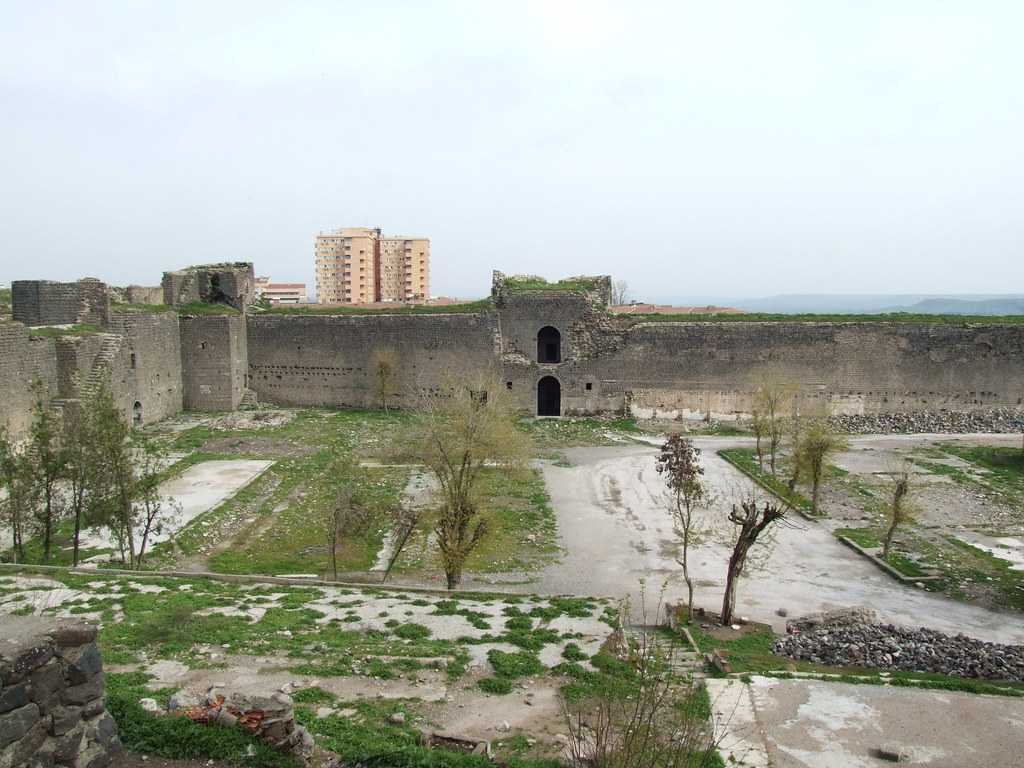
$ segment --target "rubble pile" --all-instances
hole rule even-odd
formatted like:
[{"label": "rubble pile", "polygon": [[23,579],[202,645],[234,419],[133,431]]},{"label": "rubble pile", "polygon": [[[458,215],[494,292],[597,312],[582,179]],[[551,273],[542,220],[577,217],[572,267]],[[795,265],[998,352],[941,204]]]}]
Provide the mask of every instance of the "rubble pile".
[{"label": "rubble pile", "polygon": [[867,623],[854,616],[851,620],[819,623],[809,630],[801,630],[798,622],[791,622],[787,627],[788,635],[774,643],[774,653],[794,659],[831,666],[858,666],[874,669],[935,673],[961,677],[1016,682],[1024,682],[1024,646],[1003,645],[981,641],[962,635],[952,636],[924,628],[913,629],[887,624]]},{"label": "rubble pile", "polygon": [[851,415],[837,415],[831,418],[834,429],[851,434],[882,434],[893,433],[902,434],[925,433],[1018,433],[1024,431],[1024,409],[1007,407],[996,407],[977,411],[949,411],[945,410],[912,412]]}]

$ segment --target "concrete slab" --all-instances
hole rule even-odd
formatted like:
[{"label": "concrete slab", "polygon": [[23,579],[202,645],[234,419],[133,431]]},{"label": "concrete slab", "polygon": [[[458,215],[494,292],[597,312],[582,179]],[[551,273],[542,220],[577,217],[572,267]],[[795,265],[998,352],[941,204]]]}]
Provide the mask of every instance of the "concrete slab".
[{"label": "concrete slab", "polygon": [[[680,599],[686,592],[674,551],[675,538],[664,497],[665,483],[655,470],[653,448],[638,445],[627,447],[576,448],[565,450],[573,467],[544,466],[543,472],[556,514],[565,557],[542,572],[536,589],[548,593],[569,593],[621,597],[632,595],[635,615],[641,579],[645,579],[651,609],[663,584],[668,598]],[[835,608],[865,605],[876,609],[884,620],[1007,643],[1024,643],[1024,623],[1017,617],[946,599],[908,585],[902,585],[842,544],[831,534],[830,523],[795,518],[789,525],[777,527],[774,539],[751,552],[751,568],[738,589],[738,613],[783,629],[786,621],[775,613],[784,608],[790,616]],[[703,516],[708,532],[704,540],[691,554],[691,566],[698,584],[696,604],[717,610],[722,598],[732,527],[726,519],[732,502],[749,494],[764,499],[764,493],[740,472],[716,455],[720,448],[750,441],[721,438],[697,438],[694,443],[701,448],[706,482],[718,497]],[[896,436],[872,439],[890,444]]]},{"label": "concrete slab", "polygon": [[763,731],[771,764],[780,768],[876,768],[887,763],[879,758],[879,749],[904,756],[901,764],[953,768],[1024,765],[1024,700],[1004,697],[815,681],[780,680],[754,677],[750,688],[758,721]]},{"label": "concrete slab", "polygon": [[[159,533],[151,534],[150,545],[166,540],[197,517],[231,497],[270,467],[275,462],[262,460],[214,460],[200,463],[188,468],[179,475],[162,484],[160,488],[161,495],[169,499],[177,508],[170,521]],[[91,529],[84,535],[82,544],[83,548],[112,548],[116,545],[111,541],[109,531],[105,529]]]}]

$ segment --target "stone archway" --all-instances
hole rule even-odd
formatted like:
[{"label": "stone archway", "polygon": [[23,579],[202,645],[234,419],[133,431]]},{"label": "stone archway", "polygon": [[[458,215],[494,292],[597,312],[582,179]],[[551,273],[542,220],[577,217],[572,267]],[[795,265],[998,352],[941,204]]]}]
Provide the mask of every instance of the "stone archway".
[{"label": "stone archway", "polygon": [[546,326],[541,328],[537,335],[537,359],[538,363],[561,363],[560,336],[560,332],[555,328],[551,326]]},{"label": "stone archway", "polygon": [[561,385],[557,378],[550,376],[545,376],[538,381],[537,388],[537,416],[561,416]]},{"label": "stone archway", "polygon": [[143,423],[143,410],[141,402],[135,401],[132,409],[133,419],[133,424],[140,427]]}]

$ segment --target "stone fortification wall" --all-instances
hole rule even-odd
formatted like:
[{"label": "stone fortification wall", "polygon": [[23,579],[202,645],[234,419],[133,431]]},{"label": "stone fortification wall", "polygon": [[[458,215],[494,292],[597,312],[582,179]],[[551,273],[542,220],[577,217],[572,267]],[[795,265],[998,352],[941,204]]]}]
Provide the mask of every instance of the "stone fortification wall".
[{"label": "stone fortification wall", "polygon": [[751,413],[753,390],[768,377],[797,387],[804,403],[827,402],[834,413],[878,413],[934,409],[968,410],[1001,405],[1020,406],[1024,400],[1024,326],[1009,324],[838,323],[780,323],[724,322],[720,323],[640,323],[627,330],[617,351],[604,358],[594,370],[612,387],[620,389],[637,415],[689,415],[711,411],[718,414]]},{"label": "stone fortification wall", "polygon": [[129,285],[122,287],[108,286],[108,293],[112,301],[124,303],[138,304],[156,306],[164,304],[164,290],[162,286],[151,286]]},{"label": "stone fortification wall", "polygon": [[32,281],[13,281],[12,286],[12,316],[14,320],[29,326],[56,325],[82,323],[100,326],[106,322],[109,314],[109,302],[106,285],[98,280],[88,278],[72,283],[36,280]]},{"label": "stone fortification wall", "polygon": [[0,622],[0,633],[6,642],[0,643],[0,765],[11,768],[52,765],[87,768],[104,768],[121,748],[115,722],[104,706],[104,677],[101,658],[95,643],[96,629],[83,623],[33,617],[6,616]]},{"label": "stone fortification wall", "polygon": [[241,404],[248,373],[247,338],[246,319],[241,315],[185,315],[180,318],[182,359],[183,401],[185,409],[203,411],[234,410]]},{"label": "stone fortification wall", "polygon": [[109,360],[100,360],[96,371],[105,366],[109,373],[112,389],[118,404],[133,421],[140,410],[142,424],[148,424],[175,415],[181,411],[183,404],[181,342],[178,315],[172,312],[113,313],[107,330],[124,338],[121,342],[108,345]]},{"label": "stone fortification wall", "polygon": [[32,338],[27,328],[19,323],[9,322],[0,322],[0,425],[4,425],[17,437],[23,436],[30,423],[33,398],[30,388],[34,381],[40,380],[47,397],[55,397],[58,391],[55,343],[53,338]]},{"label": "stone fortification wall", "polygon": [[198,302],[227,304],[243,311],[255,301],[255,275],[252,263],[238,262],[195,266],[181,270],[165,272],[162,279],[163,303],[172,306],[178,306]]},{"label": "stone fortification wall", "polygon": [[291,405],[378,406],[379,398],[374,378],[374,354],[381,352],[393,355],[396,362],[394,383],[389,402],[401,407],[419,390],[434,388],[480,368],[496,367],[498,360],[496,348],[497,317],[491,313],[474,314],[396,315],[353,316],[337,315],[251,315],[248,319],[249,385],[263,401]]},{"label": "stone fortification wall", "polygon": [[84,336],[62,336],[55,339],[55,348],[57,372],[57,396],[63,398],[75,398],[79,396],[79,386],[89,380],[94,365],[103,348],[106,337],[103,333]]}]

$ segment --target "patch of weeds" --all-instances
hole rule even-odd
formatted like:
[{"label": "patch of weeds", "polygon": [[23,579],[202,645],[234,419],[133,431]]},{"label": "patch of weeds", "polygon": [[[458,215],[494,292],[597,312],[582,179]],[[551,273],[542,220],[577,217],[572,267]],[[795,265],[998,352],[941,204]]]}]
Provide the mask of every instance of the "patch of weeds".
[{"label": "patch of weeds", "polygon": [[512,631],[528,631],[532,629],[533,625],[533,620],[529,617],[521,615],[516,616],[512,616],[505,621],[505,629]]},{"label": "patch of weeds", "polygon": [[521,677],[541,674],[545,669],[535,654],[523,651],[511,653],[507,653],[497,649],[493,649],[488,652],[488,659],[494,669],[497,676],[512,679]]},{"label": "patch of weeds", "polygon": [[399,626],[394,629],[394,634],[401,638],[411,640],[419,640],[428,638],[431,634],[431,630],[426,626],[414,623],[407,623]]},{"label": "patch of weeds", "polygon": [[750,448],[719,449],[718,455],[762,487],[790,506],[810,514],[812,505],[810,500],[795,490],[791,490],[786,483],[776,476],[762,470],[757,462],[755,449]]},{"label": "patch of weeds", "polygon": [[589,657],[574,643],[569,643],[563,648],[562,657],[568,661],[573,662],[577,662],[585,660]]},{"label": "patch of weeds", "polygon": [[513,684],[511,679],[504,677],[489,677],[479,680],[477,684],[480,689],[487,693],[499,695],[505,695],[511,693],[513,689]]},{"label": "patch of weeds", "polygon": [[317,686],[314,686],[294,692],[291,697],[296,703],[305,704],[312,704],[333,703],[336,699],[335,695]]}]

